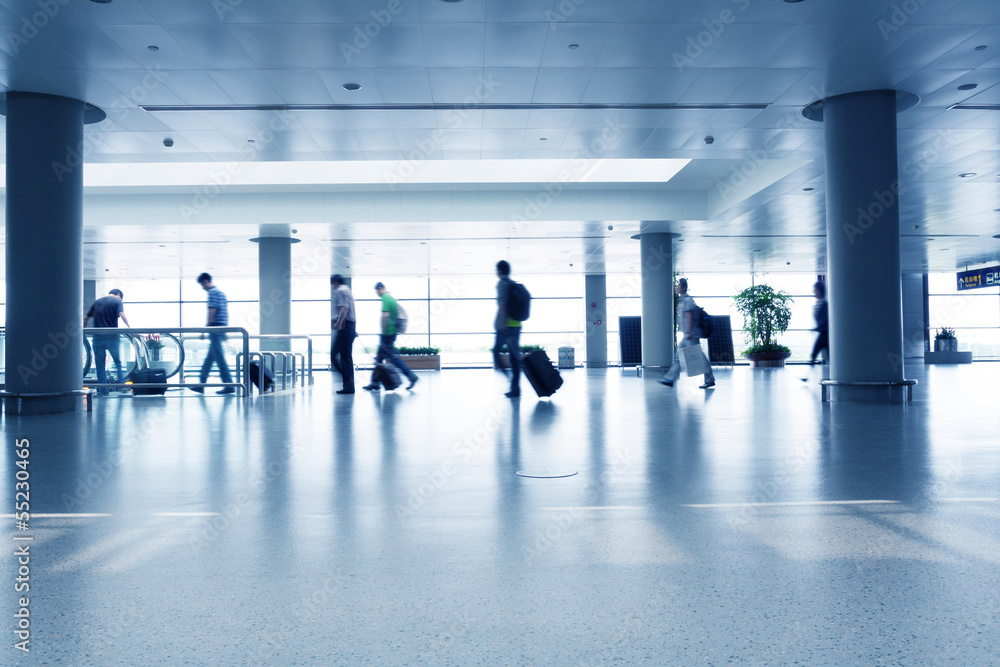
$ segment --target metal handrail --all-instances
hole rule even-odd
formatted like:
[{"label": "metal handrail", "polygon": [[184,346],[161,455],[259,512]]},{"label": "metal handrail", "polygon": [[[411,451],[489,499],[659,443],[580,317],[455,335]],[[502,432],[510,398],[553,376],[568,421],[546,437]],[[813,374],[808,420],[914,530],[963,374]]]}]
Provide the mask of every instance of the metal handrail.
[{"label": "metal handrail", "polygon": [[261,334],[249,336],[251,339],[264,340],[305,340],[307,343],[307,352],[304,359],[303,378],[308,377],[308,382],[310,385],[314,384],[313,371],[313,346],[311,337],[307,335],[297,334]]},{"label": "metal handrail", "polygon": [[85,388],[77,390],[70,390],[58,392],[16,392],[4,390],[0,391],[0,400],[4,400],[12,398],[17,399],[17,414],[20,415],[22,411],[23,398],[58,398],[74,396],[82,396],[85,398],[86,410],[92,412],[92,398],[95,390],[89,388]]},{"label": "metal handrail", "polygon": [[[178,372],[181,372],[181,383],[94,383],[88,382],[88,386],[99,387],[175,387],[179,388],[206,387],[231,387],[243,390],[243,396],[250,397],[250,385],[248,365],[249,341],[250,333],[243,327],[162,327],[160,328],[129,328],[127,332],[117,331],[116,333],[127,333],[130,338],[134,335],[156,334],[167,335],[177,340],[181,349],[186,335],[202,335],[212,333],[236,333],[241,335],[242,342],[244,365],[242,377],[244,382],[216,383],[184,383],[182,369],[185,356],[182,355],[178,365]],[[83,328],[84,335],[109,334],[108,328]],[[140,349],[137,359],[141,356],[146,361],[145,349]],[[181,338],[177,338],[171,334],[178,334]]]}]

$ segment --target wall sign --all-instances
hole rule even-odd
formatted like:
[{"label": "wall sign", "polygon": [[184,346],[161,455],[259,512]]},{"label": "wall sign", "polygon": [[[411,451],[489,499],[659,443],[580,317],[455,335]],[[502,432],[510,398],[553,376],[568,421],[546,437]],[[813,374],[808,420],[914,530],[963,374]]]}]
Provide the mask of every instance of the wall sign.
[{"label": "wall sign", "polygon": [[1000,286],[1000,266],[961,272],[957,273],[958,291],[979,288]]}]

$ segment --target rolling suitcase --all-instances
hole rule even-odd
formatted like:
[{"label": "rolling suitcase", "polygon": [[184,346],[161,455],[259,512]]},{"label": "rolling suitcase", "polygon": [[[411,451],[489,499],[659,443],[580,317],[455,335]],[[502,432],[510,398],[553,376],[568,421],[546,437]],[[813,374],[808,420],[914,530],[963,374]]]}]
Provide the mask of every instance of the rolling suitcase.
[{"label": "rolling suitcase", "polygon": [[376,367],[373,376],[373,382],[382,384],[386,391],[390,391],[394,390],[400,386],[401,382],[400,374],[395,368],[388,364],[384,363],[379,363]]},{"label": "rolling suitcase", "polygon": [[522,357],[522,369],[526,377],[539,397],[549,397],[562,386],[563,380],[557,369],[552,364],[546,353],[540,349]]},{"label": "rolling suitcase", "polygon": [[132,392],[133,396],[144,395],[161,395],[165,394],[166,388],[166,373],[164,369],[135,369],[130,375],[130,380],[134,383],[154,383],[163,384],[163,387],[132,387]]},{"label": "rolling suitcase", "polygon": [[263,385],[262,387],[261,369],[262,367],[259,361],[254,360],[249,363],[249,375],[253,384],[257,386],[262,393],[268,391],[274,383],[274,375],[267,366],[263,366]]}]

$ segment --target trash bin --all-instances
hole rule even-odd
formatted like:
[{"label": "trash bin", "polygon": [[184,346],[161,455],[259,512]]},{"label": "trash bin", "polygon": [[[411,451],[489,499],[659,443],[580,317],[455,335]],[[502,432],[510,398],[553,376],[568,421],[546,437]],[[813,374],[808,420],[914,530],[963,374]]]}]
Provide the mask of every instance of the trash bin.
[{"label": "trash bin", "polygon": [[572,347],[558,347],[558,362],[557,364],[558,368],[575,368],[575,349]]}]

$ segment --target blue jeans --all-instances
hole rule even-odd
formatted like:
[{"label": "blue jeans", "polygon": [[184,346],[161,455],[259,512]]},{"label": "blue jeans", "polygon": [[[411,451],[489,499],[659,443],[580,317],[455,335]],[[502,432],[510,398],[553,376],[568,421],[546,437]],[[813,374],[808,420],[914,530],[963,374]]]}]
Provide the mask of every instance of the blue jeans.
[{"label": "blue jeans", "polygon": [[[97,379],[98,383],[108,383],[106,371],[106,355],[110,352],[117,371],[117,379],[113,379],[112,382],[123,382],[123,375],[119,352],[119,335],[93,335],[93,346]],[[104,395],[109,394],[109,389],[105,387],[98,388],[98,393]]]},{"label": "blue jeans", "polygon": [[380,363],[385,359],[394,365],[412,382],[416,380],[417,376],[409,368],[404,361],[401,360],[394,350],[394,344],[396,339],[396,335],[380,335],[380,344],[376,356],[376,364]]},{"label": "blue jeans", "polygon": [[519,336],[521,331],[521,327],[514,327],[506,326],[496,332],[496,336],[493,351],[493,358],[494,368],[502,369],[499,355],[505,345],[509,354],[512,374],[511,387],[511,392],[519,392],[520,362]]},{"label": "blue jeans", "polygon": [[223,348],[222,344],[226,337],[226,333],[209,333],[210,343],[209,350],[201,369],[200,378],[200,383],[205,383],[211,370],[212,364],[214,363],[218,364],[221,381],[225,383],[231,383],[232,379]]}]

